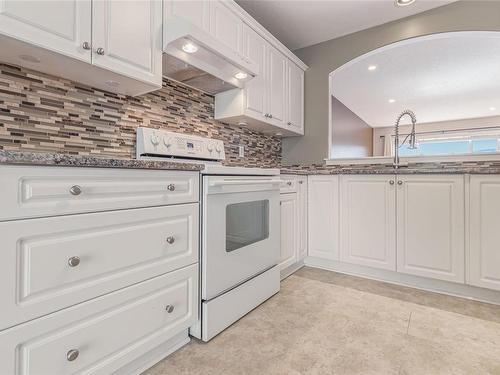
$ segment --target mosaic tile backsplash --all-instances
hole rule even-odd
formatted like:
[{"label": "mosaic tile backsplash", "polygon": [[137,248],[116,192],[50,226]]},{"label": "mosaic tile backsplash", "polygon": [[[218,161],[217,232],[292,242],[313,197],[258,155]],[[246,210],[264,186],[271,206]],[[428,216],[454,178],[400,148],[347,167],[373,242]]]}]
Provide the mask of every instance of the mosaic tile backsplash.
[{"label": "mosaic tile backsplash", "polygon": [[[79,155],[110,156],[118,158],[135,158],[135,129],[140,126],[165,129],[171,131],[206,136],[225,141],[226,165],[273,167],[279,167],[281,163],[281,139],[246,129],[225,124],[214,120],[214,97],[170,80],[165,79],[161,90],[137,97],[133,97],[101,91],[75,82],[22,68],[0,63],[0,149],[11,150],[53,152]],[[245,158],[238,157],[238,145],[245,145]]]}]

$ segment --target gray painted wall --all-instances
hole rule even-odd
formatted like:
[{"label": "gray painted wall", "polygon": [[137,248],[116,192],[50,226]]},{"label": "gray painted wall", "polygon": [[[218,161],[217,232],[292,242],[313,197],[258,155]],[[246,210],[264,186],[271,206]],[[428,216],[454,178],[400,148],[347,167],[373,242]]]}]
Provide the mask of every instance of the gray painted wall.
[{"label": "gray painted wall", "polygon": [[332,111],[335,117],[335,125],[332,130],[332,152],[334,158],[367,157],[373,156],[373,129],[340,101],[332,95]]},{"label": "gray painted wall", "polygon": [[317,163],[328,157],[328,137],[329,73],[352,59],[382,46],[413,37],[441,32],[475,30],[500,30],[500,1],[460,1],[455,3],[376,27],[294,51],[309,67],[305,74],[305,135],[301,137],[287,138],[283,140],[283,164]]}]

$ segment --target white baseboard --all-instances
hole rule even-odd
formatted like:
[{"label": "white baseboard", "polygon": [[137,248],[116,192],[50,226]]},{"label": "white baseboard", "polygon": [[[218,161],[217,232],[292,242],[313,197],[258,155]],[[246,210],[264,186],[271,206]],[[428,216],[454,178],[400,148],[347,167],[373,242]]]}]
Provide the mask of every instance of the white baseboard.
[{"label": "white baseboard", "polygon": [[137,359],[121,368],[113,374],[116,375],[121,374],[138,375],[149,369],[169,355],[171,354],[190,342],[190,339],[188,334],[188,330],[185,330],[170,339]]},{"label": "white baseboard", "polygon": [[304,263],[306,266],[328,270],[350,275],[366,278],[409,287],[444,294],[477,301],[500,305],[500,292],[483,288],[467,285],[432,279],[400,273],[393,271],[384,270],[331,260],[314,257],[306,257]]},{"label": "white baseboard", "polygon": [[293,264],[286,268],[280,271],[280,277],[281,281],[288,277],[297,271],[305,265],[303,260]]}]

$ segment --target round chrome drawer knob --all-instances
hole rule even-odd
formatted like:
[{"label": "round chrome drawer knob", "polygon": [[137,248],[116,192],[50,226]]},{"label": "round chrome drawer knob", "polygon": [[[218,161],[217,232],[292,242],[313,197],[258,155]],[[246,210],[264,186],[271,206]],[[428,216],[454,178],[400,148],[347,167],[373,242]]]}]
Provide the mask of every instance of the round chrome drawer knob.
[{"label": "round chrome drawer knob", "polygon": [[402,185],[403,183],[404,182],[400,180],[396,183],[398,183],[398,185]]},{"label": "round chrome drawer knob", "polygon": [[80,263],[80,258],[77,256],[73,256],[68,259],[68,263],[70,267],[75,267],[79,265]]},{"label": "round chrome drawer knob", "polygon": [[394,180],[390,180],[389,183],[390,185],[394,185]]},{"label": "round chrome drawer knob", "polygon": [[78,358],[79,354],[79,351],[76,349],[72,349],[67,352],[67,360],[70,361],[74,361]]},{"label": "round chrome drawer knob", "polygon": [[287,183],[288,186],[291,186],[292,184],[291,180],[290,182],[289,180]]},{"label": "round chrome drawer knob", "polygon": [[90,43],[86,41],[84,43],[83,41],[82,48],[85,50],[90,50],[91,48]]},{"label": "round chrome drawer knob", "polygon": [[167,187],[168,190],[171,191],[175,191],[175,185],[173,184],[169,184]]},{"label": "round chrome drawer knob", "polygon": [[81,194],[82,193],[82,189],[79,185],[75,185],[71,187],[69,191],[70,191],[71,194],[77,196]]},{"label": "round chrome drawer knob", "polygon": [[172,305],[167,305],[165,309],[169,314],[173,312],[174,310],[174,306]]},{"label": "round chrome drawer knob", "polygon": [[175,242],[175,238],[172,236],[168,236],[166,240],[168,244],[173,244]]},{"label": "round chrome drawer knob", "polygon": [[105,50],[101,47],[99,47],[98,49],[97,47],[96,53],[99,55],[103,55],[105,54]]}]

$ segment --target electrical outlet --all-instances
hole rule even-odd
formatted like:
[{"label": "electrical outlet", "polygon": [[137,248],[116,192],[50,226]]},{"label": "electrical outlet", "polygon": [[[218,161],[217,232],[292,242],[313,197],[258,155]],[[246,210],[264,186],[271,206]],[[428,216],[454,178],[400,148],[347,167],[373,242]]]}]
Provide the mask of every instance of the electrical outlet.
[{"label": "electrical outlet", "polygon": [[238,147],[239,151],[239,157],[244,157],[245,152],[244,147],[243,145],[239,145]]}]

